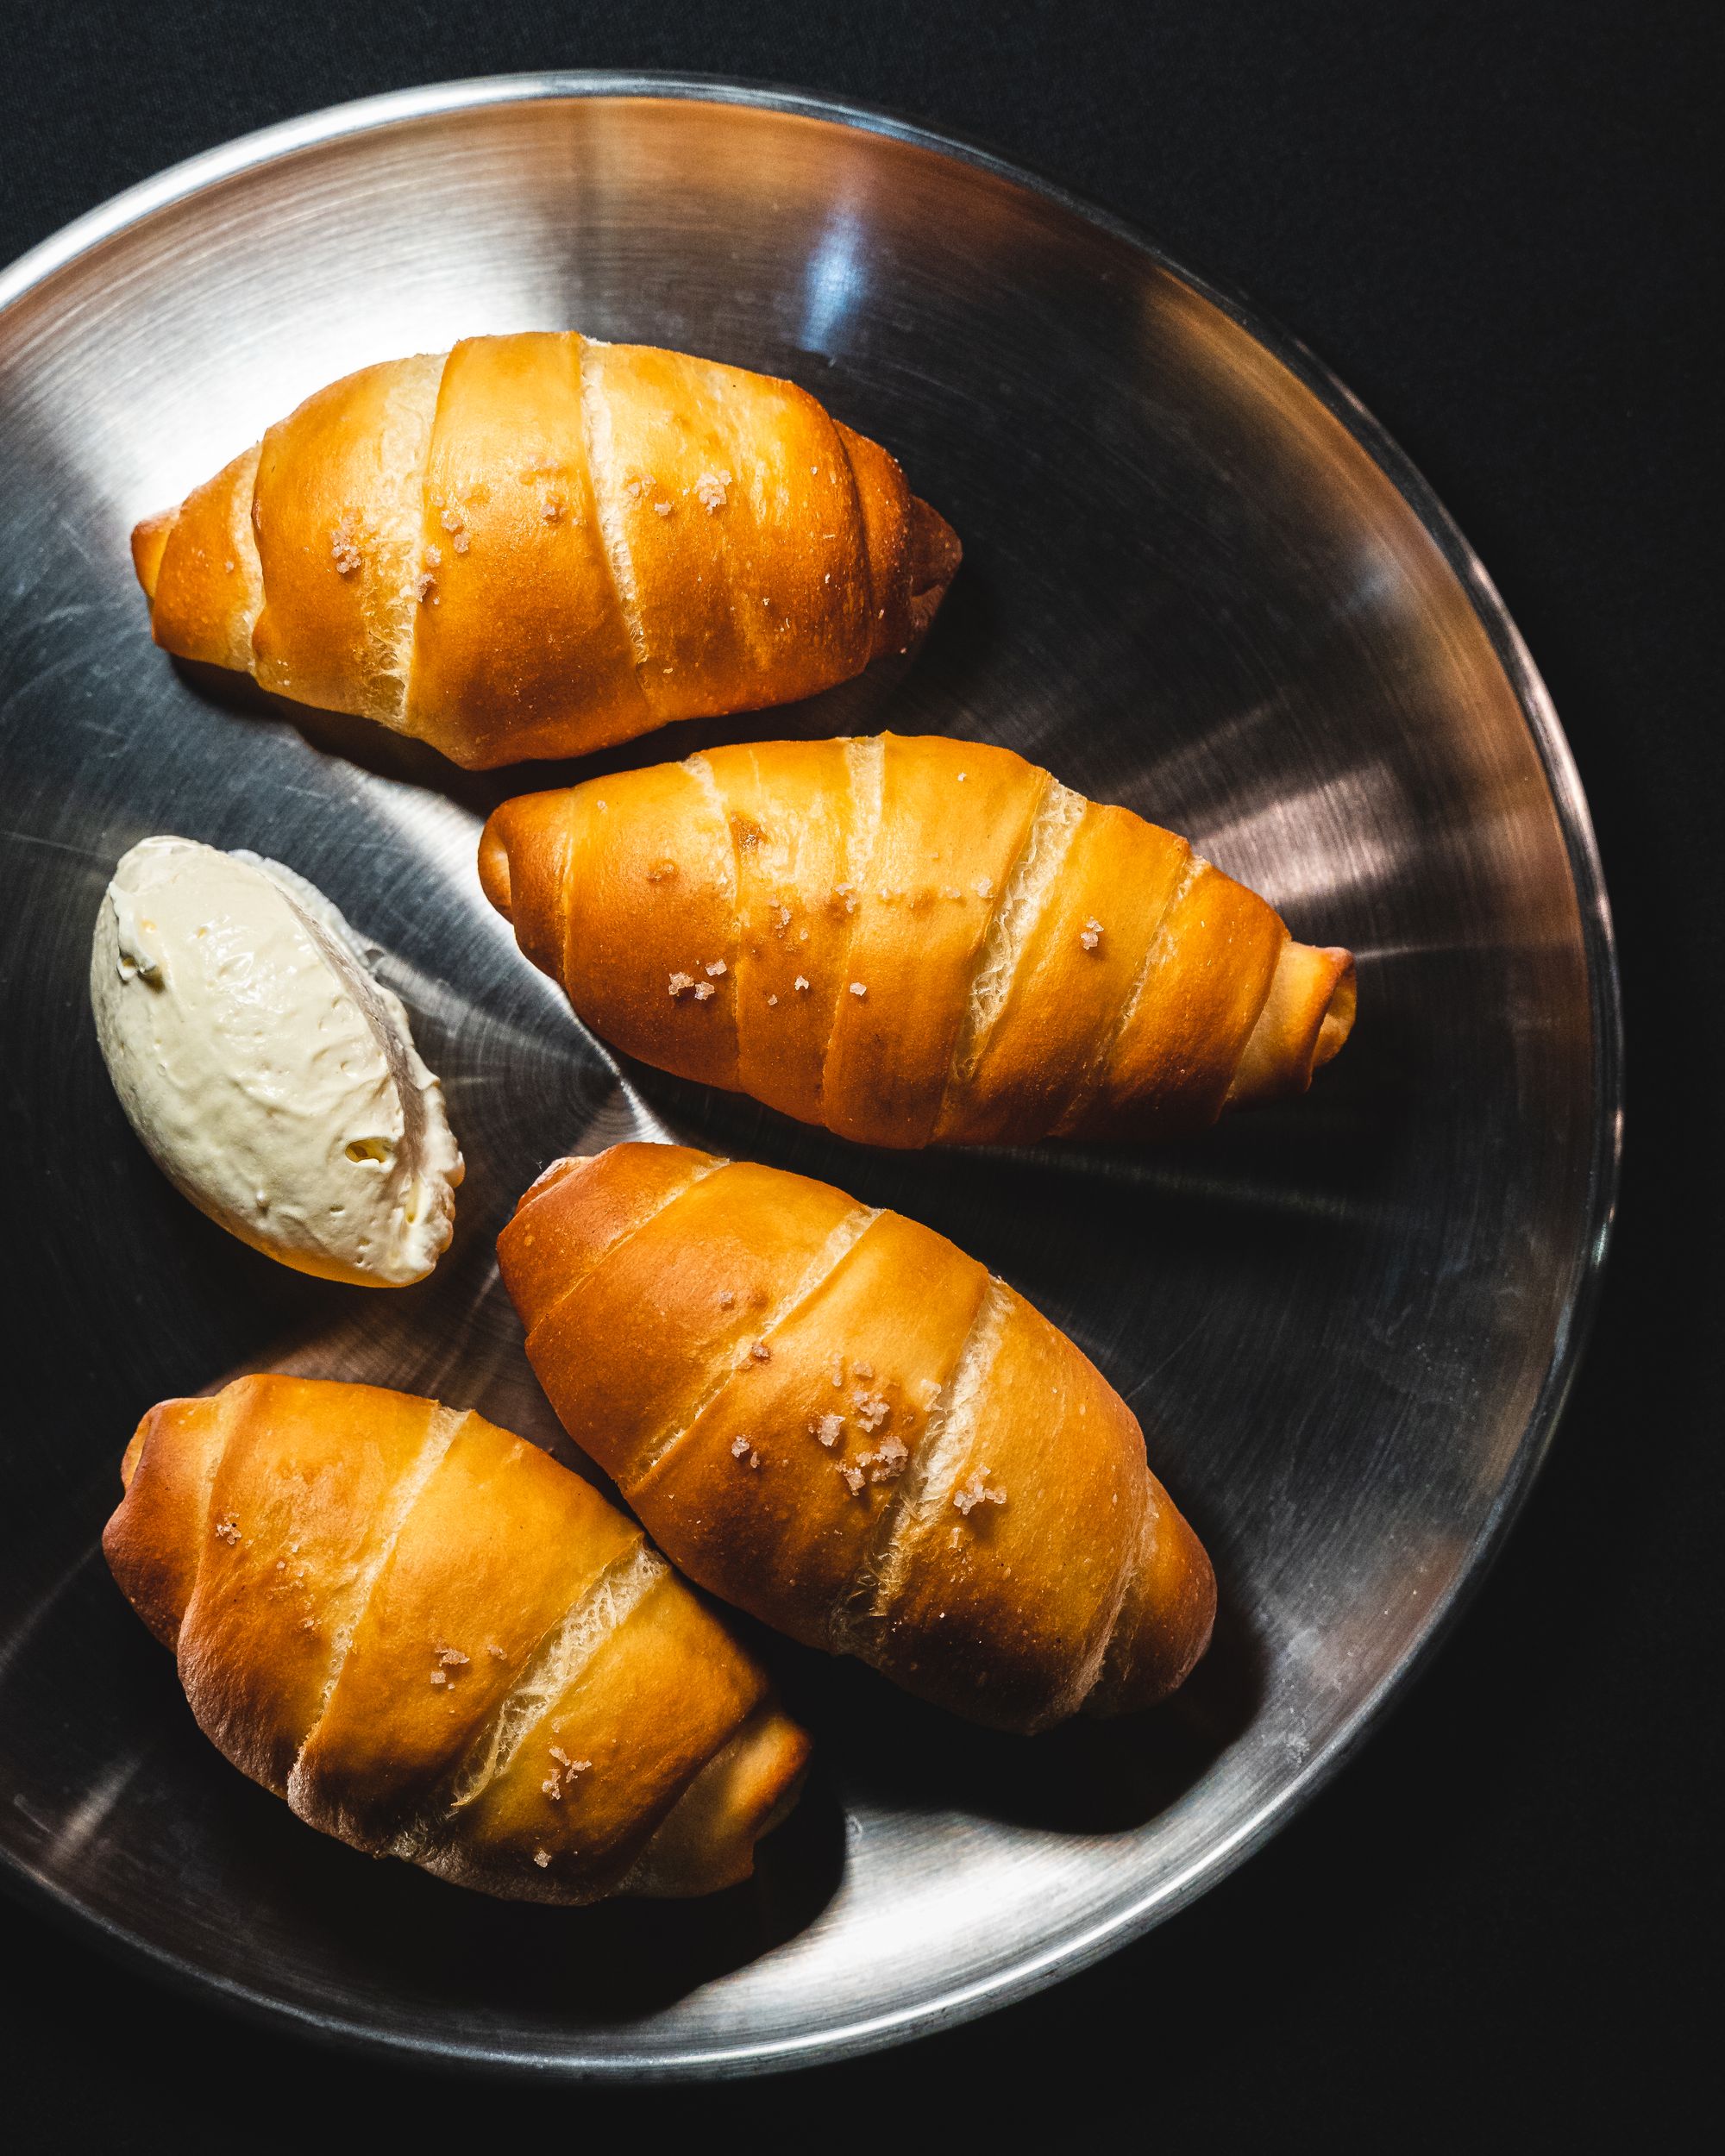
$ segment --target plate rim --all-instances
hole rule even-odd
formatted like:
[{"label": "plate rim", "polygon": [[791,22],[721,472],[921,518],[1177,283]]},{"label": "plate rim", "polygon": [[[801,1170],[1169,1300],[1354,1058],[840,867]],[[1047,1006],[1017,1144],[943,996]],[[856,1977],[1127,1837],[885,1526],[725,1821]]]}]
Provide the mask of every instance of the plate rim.
[{"label": "plate rim", "polygon": [[1308,1804],[1423,1675],[1496,1564],[1549,1451],[1593,1326],[1615,1217],[1624,1121],[1622,1003],[1615,930],[1598,843],[1578,768],[1551,695],[1490,575],[1424,475],[1358,397],[1296,335],[1229,284],[1192,271],[1132,222],[980,141],[860,102],[746,78],[653,70],[549,70],[465,78],[382,92],[279,122],[197,154],[111,197],[0,270],[0,316],[79,258],[164,210],[238,174],[342,139],[492,106],[561,100],[681,103],[743,106],[884,137],[987,172],[1107,233],[1219,309],[1311,393],[1400,493],[1461,587],[1509,683],[1536,751],[1565,843],[1588,979],[1595,1111],[1576,1277],[1559,1317],[1546,1371],[1503,1484],[1448,1593],[1431,1608],[1418,1641],[1316,1755],[1217,1847],[1141,1898],[991,1974],[905,2006],[797,2036],[637,2053],[519,2048],[396,2034],[337,2012],[320,2013],[208,1970],[75,1902],[0,1848],[0,1884],[71,1934],[160,1981],[269,2028],[285,2028],[342,2052],[470,2073],[614,2084],[740,2077],[801,2069],[871,2053],[971,2020],[1046,1988],[1144,1935],[1227,1877]]}]

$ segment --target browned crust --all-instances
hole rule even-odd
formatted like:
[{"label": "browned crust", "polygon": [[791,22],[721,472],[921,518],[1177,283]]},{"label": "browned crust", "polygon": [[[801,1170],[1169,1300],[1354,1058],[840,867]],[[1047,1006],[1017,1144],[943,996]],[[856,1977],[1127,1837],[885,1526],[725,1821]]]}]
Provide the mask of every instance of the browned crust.
[{"label": "browned crust", "polygon": [[[744,743],[504,803],[491,817],[480,842],[480,881],[530,959],[564,987],[579,1016],[627,1053],[683,1076],[750,1094],[784,1112],[866,1144],[1032,1143],[1049,1136],[1140,1142],[1203,1130],[1226,1108],[1299,1094],[1348,1037],[1357,992],[1350,953],[1295,943],[1273,908],[1169,833],[1121,808],[1081,802],[1012,751],[979,743],[887,735],[875,740]],[[997,972],[999,993],[977,1018],[971,999]]]},{"label": "browned crust", "polygon": [[643,732],[656,723],[640,686],[628,629],[608,563],[582,416],[581,339],[563,333],[465,340],[451,351],[442,380],[424,481],[417,568],[423,585],[417,611],[406,727],[468,767],[583,751]]},{"label": "browned crust", "polygon": [[367,367],[320,391],[266,433],[260,453],[252,511],[261,573],[261,607],[251,631],[253,670],[261,687],[294,701],[402,725],[407,655],[403,647],[416,571],[412,544],[423,481],[423,460],[442,361],[420,357]]},{"label": "browned crust", "polygon": [[712,1164],[712,1157],[689,1147],[657,1145],[637,1147],[620,1161],[606,1156],[555,1162],[524,1194],[498,1240],[499,1266],[524,1324],[530,1329],[549,1313],[555,1301],[588,1272],[616,1243],[632,1233]]},{"label": "browned crust", "polygon": [[1126,1712],[1173,1689],[1202,1651],[1214,1608],[1214,1579],[1201,1545],[1146,1468],[1138,1423],[1073,1342],[942,1237],[894,1213],[871,1214],[826,1184],[749,1163],[725,1163],[683,1149],[624,1144],[534,1186],[499,1243],[503,1277],[527,1325],[529,1359],[568,1432],[618,1482],[659,1545],[699,1583],[809,1645],[856,1653],[918,1695],[991,1727],[1032,1732],[1077,1710]]},{"label": "browned crust", "polygon": [[[764,1673],[598,1492],[535,1448],[479,1419],[374,1388],[266,1376],[238,1380],[215,1399],[166,1402],[146,1418],[122,1468],[127,1492],[103,1539],[114,1576],[157,1635],[172,1646],[198,1723],[230,1759],[320,1829],[373,1853],[405,1855],[441,1876],[511,1897],[575,1903],[602,1897],[644,1865],[643,1892],[708,1893],[747,1871],[754,1841],[789,1799],[806,1743],[773,1707]],[[492,1734],[511,1695],[535,1702],[513,1747],[498,1751]]]},{"label": "browned crust", "polygon": [[[849,1485],[843,1469],[889,1440],[913,1453],[931,1434],[930,1395],[945,1388],[988,1288],[984,1269],[920,1225],[888,1212],[870,1219],[843,1261],[785,1315],[756,1307],[743,1332],[764,1323],[770,1361],[738,1360],[737,1376],[693,1419],[676,1445],[645,1469],[621,1462],[630,1503],[656,1521],[687,1570],[704,1585],[810,1645],[831,1649],[844,1633],[853,1584],[868,1564],[900,1493],[898,1476]],[[793,1178],[762,1186],[757,1170],[750,1181],[755,1205],[806,1203]],[[588,1313],[583,1307],[537,1344],[547,1362],[578,1337]],[[830,1219],[843,1219],[844,1199],[818,1184],[816,1248]],[[713,1186],[714,1207],[735,1220],[747,1201],[734,1181]],[[831,1385],[834,1353],[875,1373],[869,1380]],[[810,1425],[837,1411],[850,1425],[839,1441],[826,1446]],[[885,1418],[872,1434],[856,1407],[858,1394],[884,1407]],[[680,1237],[693,1226],[674,1205],[662,1217],[664,1234]]]},{"label": "browned crust", "polygon": [[[695,768],[672,763],[503,805],[487,825],[507,855],[512,918],[521,946],[536,964],[565,986],[578,1006],[604,1007],[612,1017],[612,1038],[633,1055],[694,1081],[732,1087],[737,1080],[737,950],[731,897],[734,843],[724,816]],[[568,904],[569,893],[581,893],[578,908]]]},{"label": "browned crust", "polygon": [[1270,987],[1289,932],[1267,903],[1206,862],[1194,862],[1192,876],[1176,894],[1154,932],[1146,971],[1094,1082],[1056,1125],[1058,1135],[1120,1138],[1176,1137],[1207,1128],[1215,1121]]},{"label": "browned crust", "polygon": [[856,675],[878,655],[905,650],[927,627],[961,560],[951,527],[913,496],[888,452],[841,426],[797,385],[692,356],[554,332],[462,341],[445,359],[399,360],[362,370],[321,390],[179,507],[136,527],[133,556],[159,643],[183,656],[253,672],[265,688],[294,701],[374,718],[423,737],[467,768],[585,753],[678,718],[762,707],[808,696]]},{"label": "browned crust", "polygon": [[1049,784],[1048,774],[1011,752],[935,736],[907,738],[888,735],[881,739],[879,824],[869,862],[858,864],[856,914],[851,918],[844,988],[837,999],[822,1073],[822,1117],[829,1127],[859,1142],[903,1147],[929,1143],[941,1112],[971,984],[982,956],[990,921],[1009,881]]}]

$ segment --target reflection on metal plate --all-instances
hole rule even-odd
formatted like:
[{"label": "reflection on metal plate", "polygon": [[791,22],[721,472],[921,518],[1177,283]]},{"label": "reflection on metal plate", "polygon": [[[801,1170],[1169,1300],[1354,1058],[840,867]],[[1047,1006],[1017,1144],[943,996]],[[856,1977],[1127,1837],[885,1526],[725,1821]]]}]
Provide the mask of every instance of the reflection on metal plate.
[{"label": "reflection on metal plate", "polygon": [[[1609,1224],[1616,1142],[1617,1024],[1609,922],[1583,799],[1546,699],[1481,568],[1393,447],[1313,361],[1107,220],[988,159],[867,115],[708,85],[559,77],[414,92],[293,125],[199,160],[99,212],[0,280],[0,730],[6,779],[0,937],[16,1322],[0,1539],[0,1851],[6,1872],[138,1953],[248,2006],[364,2042],[587,2072],[721,2071],[861,2048],[1021,1992],[1106,1950],[1201,1890],[1290,1813],[1406,1673],[1502,1529],[1552,1431]],[[613,768],[726,738],[857,730],[943,731],[1009,743],[1082,790],[1170,824],[1283,908],[1296,934],[1360,954],[1360,1025],[1310,1098],[1163,1151],[879,1156],[614,1060],[579,1026],[480,896],[473,843],[488,804],[553,772],[466,775],[375,730],[285,717],[190,677],[151,647],[126,551],[132,521],[175,499],[323,381],[373,360],[535,324],[678,346],[794,378],[896,453],[965,539],[966,565],[922,654],[806,706],[669,732],[594,761]],[[579,1915],[492,1903],[324,1841],[228,1768],[192,1727],[171,1666],[115,1592],[94,1547],[133,1422],[149,1402],[264,1364],[427,1391],[557,1445],[491,1253],[512,1200],[548,1158],[630,1134],[675,1135],[817,1174],[930,1221],[1005,1275],[1081,1342],[1145,1420],[1156,1463],[1216,1556],[1224,1608],[1212,1657],[1170,1709],[1024,1742],[962,1728],[854,1668],[762,1642],[820,1749],[809,1793],[749,1884],[704,1905],[615,1905]],[[424,1286],[384,1295],[296,1276],[233,1243],[174,1195],[129,1134],[100,1063],[84,987],[92,918],[116,856],[157,830],[264,849],[313,879],[385,952],[470,1163],[452,1252]]]}]

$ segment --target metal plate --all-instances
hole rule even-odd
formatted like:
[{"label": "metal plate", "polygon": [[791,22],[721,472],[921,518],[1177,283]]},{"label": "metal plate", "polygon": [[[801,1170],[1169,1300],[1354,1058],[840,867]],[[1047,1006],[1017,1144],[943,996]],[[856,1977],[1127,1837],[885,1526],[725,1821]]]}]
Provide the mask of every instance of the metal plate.
[{"label": "metal plate", "polygon": [[[1618,1120],[1618,1024],[1609,919],[1583,796],[1546,695],[1482,568],[1394,447],[1310,357],[1111,221],[988,157],[865,113],[705,83],[559,76],[410,92],[279,128],[190,164],[87,218],[0,281],[0,711],[5,770],[3,950],[13,1355],[0,1513],[0,1839],[6,1876],[170,1975],[337,2040],[474,2063],[608,2074],[720,2073],[866,2049],[1023,1993],[1104,1952],[1200,1892],[1290,1815],[1404,1680],[1505,1527],[1547,1442],[1574,1360],[1610,1216]],[[1361,1023],[1310,1099],[1162,1152],[876,1156],[612,1060],[579,1027],[480,898],[472,856],[483,808],[544,769],[468,779],[390,736],[255,711],[184,676],[147,643],[126,535],[331,376],[470,333],[556,324],[691,348],[793,377],[888,445],[965,537],[966,567],[917,661],[790,711],[665,734],[606,761],[657,759],[712,739],[895,727],[1006,741],[1084,790],[1170,824],[1280,906],[1297,933],[1359,953]],[[491,1254],[514,1196],[554,1153],[668,1131],[815,1173],[931,1221],[1002,1272],[1082,1344],[1145,1419],[1155,1461],[1215,1554],[1224,1606],[1214,1653],[1173,1708],[1024,1743],[965,1730],[856,1669],[764,1643],[819,1744],[819,1771],[751,1883],[707,1903],[563,1913],[493,1904],[323,1840],[227,1767],[194,1730],[168,1661],[121,1601],[95,1551],[126,1436],[147,1403],[264,1363],[433,1392],[553,1442]],[[128,1131],[98,1058],[85,987],[91,924],[116,856],[160,830],[270,851],[317,881],[384,950],[471,1163],[455,1247],[432,1282],[391,1295],[300,1279],[231,1242],[172,1194]]]}]

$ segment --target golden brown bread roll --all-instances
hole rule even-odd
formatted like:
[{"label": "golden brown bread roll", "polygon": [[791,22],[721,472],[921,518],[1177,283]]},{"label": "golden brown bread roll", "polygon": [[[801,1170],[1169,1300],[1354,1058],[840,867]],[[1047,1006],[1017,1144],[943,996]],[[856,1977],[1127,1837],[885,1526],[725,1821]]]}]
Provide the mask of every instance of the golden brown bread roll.
[{"label": "golden brown bread roll", "polygon": [[687,355],[547,332],[464,340],[449,353],[372,366],[323,389],[174,510],[137,526],[132,550],[158,643],[185,658],[251,673],[264,688],[301,703],[361,715],[427,741],[467,768],[589,751],[677,719],[779,704],[825,689],[907,645],[932,619],[960,558],[957,537],[933,510],[910,494],[896,461],[794,385]]},{"label": "golden brown bread roll", "polygon": [[808,1742],[775,1707],[763,1673],[618,1512],[578,1476],[480,1417],[373,1387],[261,1375],[236,1381],[215,1397],[165,1401],[146,1415],[124,1457],[126,1494],[103,1539],[116,1581],[158,1638],[175,1651],[197,1721],[227,1758],[318,1828],[373,1854],[404,1857],[444,1878],[507,1898],[579,1904],[618,1892],[681,1896],[714,1891],[750,1874],[755,1843],[794,1802]]},{"label": "golden brown bread roll", "polygon": [[480,880],[531,960],[563,985],[579,1016],[627,1053],[683,1076],[737,1091],[850,1138],[881,1145],[1166,1137],[1208,1126],[1225,1106],[1300,1093],[1348,1037],[1356,1000],[1351,954],[1295,943],[1270,906],[1195,855],[1186,842],[1123,809],[1091,804],[1009,750],[944,738],[880,738],[745,744],[504,803],[485,826]]},{"label": "golden brown bread roll", "polygon": [[623,1144],[593,1158],[560,1161],[529,1190],[498,1243],[503,1276],[527,1329],[528,1357],[566,1428],[615,1480],[660,1545],[694,1580],[808,1645],[859,1657],[913,1692],[982,1723],[1029,1733],[1078,1711],[1117,1715],[1157,1701],[1181,1683],[1206,1647],[1214,1612],[1214,1578],[1202,1546],[1147,1467],[1139,1425],[1072,1341],[940,1235],[806,1178],[678,1146]]}]

